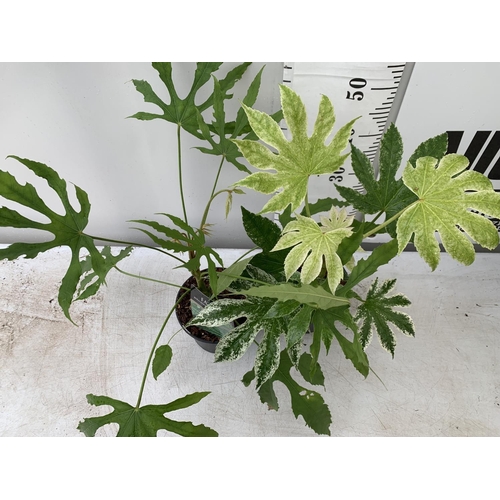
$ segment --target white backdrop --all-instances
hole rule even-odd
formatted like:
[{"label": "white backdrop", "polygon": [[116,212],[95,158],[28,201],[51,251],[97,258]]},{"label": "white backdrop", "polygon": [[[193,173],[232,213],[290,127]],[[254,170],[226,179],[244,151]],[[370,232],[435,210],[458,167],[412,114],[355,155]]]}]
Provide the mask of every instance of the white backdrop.
[{"label": "white backdrop", "polygon": [[[57,196],[15,159],[4,159],[9,155],[16,155],[45,163],[55,169],[62,178],[79,186],[87,192],[92,206],[87,233],[114,239],[150,243],[146,235],[131,229],[130,219],[154,218],[153,213],[164,212],[182,215],[178,194],[177,173],[176,126],[163,120],[143,121],[125,118],[140,111],[160,112],[158,107],[144,102],[143,97],[134,87],[132,79],[147,80],[160,97],[169,102],[165,86],[149,63],[0,63],[0,169],[9,171],[23,182],[29,179],[52,208],[62,207]],[[201,217],[221,158],[202,154],[191,147],[205,145],[185,133],[183,159],[185,174],[185,191],[190,222],[195,225]],[[242,228],[240,204],[253,211],[259,211],[266,197],[253,193],[234,197],[233,210],[226,222],[224,215],[224,195],[215,203],[209,222],[216,222],[211,244],[215,246],[244,247],[250,244]],[[255,106],[269,113],[279,110],[279,84],[282,80],[282,63],[253,63],[235,87],[233,100],[226,104],[227,118],[234,119],[239,103],[259,69],[265,64],[260,95]],[[0,228],[0,242],[27,241],[52,238],[50,234],[36,231]],[[191,87],[195,63],[176,63],[174,67],[174,77],[182,99]],[[244,175],[228,163],[219,182],[220,189],[228,186]],[[9,206],[40,221],[40,217],[9,202]],[[223,75],[238,63],[225,63],[217,75]]]},{"label": "white backdrop", "polygon": [[[148,242],[141,232],[131,230],[130,219],[151,218],[156,211],[181,214],[177,186],[176,126],[160,119],[147,122],[125,118],[139,111],[157,112],[156,106],[145,103],[130,79],[146,79],[156,92],[168,102],[166,91],[155,70],[147,63],[0,63],[0,168],[14,173],[20,180],[33,182],[54,207],[60,206],[58,198],[15,160],[2,158],[12,154],[47,163],[65,179],[78,185],[88,192],[92,206],[88,233],[116,239]],[[457,152],[463,155],[479,131],[484,142],[476,143],[477,161],[490,149],[494,154],[485,173],[498,178],[500,170],[500,139],[500,107],[496,87],[500,77],[500,63],[424,63],[416,62],[396,122],[405,143],[404,161],[421,141],[446,131],[463,132]],[[184,141],[185,189],[190,220],[194,225],[199,221],[219,159],[190,148],[202,144],[185,134]],[[240,203],[253,212],[261,209],[266,197],[251,191],[243,196],[235,196],[234,206],[227,222],[224,218],[224,197],[215,202],[209,222],[216,222],[210,244],[221,247],[247,247],[250,243],[241,226]],[[283,79],[283,63],[266,63],[257,109],[272,113],[280,107],[278,85]],[[237,86],[230,110],[231,120],[248,86],[263,63],[254,63]],[[0,228],[0,242],[29,241],[40,239],[40,232]],[[195,63],[178,63],[173,66],[177,87],[189,90]],[[219,187],[228,186],[244,175],[231,165],[226,165]],[[343,90],[339,95],[330,95],[334,105],[342,103],[346,96]],[[310,119],[315,119],[316,107],[309,110]],[[495,188],[500,189],[500,179],[494,178]],[[226,70],[236,63],[226,63]]]}]

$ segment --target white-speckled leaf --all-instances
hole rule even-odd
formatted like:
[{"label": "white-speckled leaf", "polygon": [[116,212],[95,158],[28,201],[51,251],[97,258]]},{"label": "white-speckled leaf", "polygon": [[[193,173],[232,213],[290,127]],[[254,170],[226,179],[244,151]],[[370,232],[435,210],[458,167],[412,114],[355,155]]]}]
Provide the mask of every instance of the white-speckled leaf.
[{"label": "white-speckled leaf", "polygon": [[361,323],[359,331],[361,344],[364,350],[369,344],[373,336],[373,331],[377,332],[381,345],[394,356],[394,351],[396,344],[396,339],[391,324],[407,335],[411,336],[415,336],[414,325],[409,315],[393,309],[396,307],[405,307],[411,304],[408,298],[402,294],[397,294],[390,296],[387,295],[395,286],[396,280],[387,280],[379,287],[377,278],[372,284],[367,294],[365,301],[359,306],[355,320]]},{"label": "white-speckled leaf", "polygon": [[439,246],[434,233],[438,231],[445,250],[456,260],[468,266],[475,260],[474,247],[466,234],[486,249],[494,249],[499,243],[498,233],[493,223],[481,215],[471,212],[470,208],[489,216],[500,218],[500,193],[495,192],[490,181],[482,174],[472,171],[464,171],[468,165],[468,160],[464,155],[450,154],[443,157],[437,166],[438,160],[431,157],[418,158],[415,169],[409,162],[403,174],[404,184],[420,198],[408,207],[397,221],[397,236],[400,253],[405,247],[414,233],[415,248],[434,271],[439,262]]},{"label": "white-speckled leaf", "polygon": [[280,358],[280,340],[281,334],[285,333],[286,329],[286,322],[283,318],[272,321],[266,321],[266,325],[265,334],[260,342],[256,355],[254,367],[256,378],[256,386],[257,390],[273,375],[278,367]]},{"label": "white-speckled leaf", "polygon": [[333,129],[335,118],[332,104],[326,96],[322,96],[312,137],[307,136],[307,117],[305,107],[299,96],[290,87],[280,86],[281,100],[284,117],[292,134],[292,141],[287,141],[279,126],[270,116],[243,105],[252,129],[261,140],[276,150],[278,155],[258,142],[244,140],[234,140],[241,152],[251,165],[261,170],[275,169],[276,173],[256,172],[236,183],[236,185],[247,187],[266,194],[270,194],[279,191],[263,208],[261,213],[283,211],[290,203],[293,211],[305,200],[309,176],[327,174],[337,171],[348,156],[340,154],[347,148],[354,120],[342,127],[329,144],[325,146],[325,141]]}]

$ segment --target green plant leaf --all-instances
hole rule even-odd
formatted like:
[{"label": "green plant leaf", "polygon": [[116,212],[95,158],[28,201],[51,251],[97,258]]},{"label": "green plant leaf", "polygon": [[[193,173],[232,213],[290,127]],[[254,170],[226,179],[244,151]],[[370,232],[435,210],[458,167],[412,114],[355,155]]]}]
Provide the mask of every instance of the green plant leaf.
[{"label": "green plant leaf", "polygon": [[163,429],[185,437],[217,437],[218,433],[212,429],[203,425],[195,425],[190,422],[180,422],[166,418],[163,414],[189,407],[197,403],[209,394],[209,392],[197,392],[183,397],[164,405],[151,405],[135,408],[127,403],[105,396],[86,395],[89,404],[97,406],[108,405],[114,408],[109,414],[98,417],[87,418],[80,422],[77,428],[88,437],[95,437],[95,433],[100,427],[112,423],[116,423],[120,426],[116,437],[156,437],[158,430]]},{"label": "green plant leaf", "polygon": [[[291,399],[291,405],[295,418],[302,416],[307,426],[318,434],[330,435],[329,428],[332,422],[330,410],[319,393],[300,386],[293,378],[290,372],[293,366],[286,350],[283,350],[280,355],[279,366],[271,378],[262,385],[258,391],[262,403],[267,404],[269,409],[275,410],[279,409],[278,399],[274,390],[274,383],[279,382],[283,383],[290,393]],[[309,368],[310,356],[305,354],[301,357],[299,365],[305,373],[309,373]],[[253,370],[243,376],[243,382],[247,387],[255,376]],[[315,381],[324,380],[320,367],[315,375]],[[302,363],[304,355],[306,357]]]},{"label": "green plant leaf", "polygon": [[[378,180],[376,180],[374,170],[368,157],[352,145],[352,166],[356,176],[363,186],[367,193],[361,193],[351,188],[344,186],[337,186],[338,193],[358,210],[365,214],[375,214],[383,211],[388,219],[416,200],[414,194],[406,188],[401,179],[396,179],[396,175],[401,163],[403,151],[402,139],[395,125],[391,124],[382,139],[380,153],[380,172]],[[394,225],[389,228],[389,233],[395,237]]]},{"label": "green plant leaf", "polygon": [[262,215],[254,214],[241,206],[243,225],[245,230],[250,239],[259,247],[264,251],[254,256],[251,261],[253,265],[265,271],[275,277],[280,277],[284,271],[284,261],[289,252],[288,250],[278,251],[271,251],[279,240],[281,235],[281,229],[272,221]]},{"label": "green plant leaf", "polygon": [[268,253],[272,250],[279,240],[281,236],[281,230],[276,223],[261,215],[255,214],[242,207],[241,206],[243,226],[246,233],[253,243],[263,250],[263,252]]},{"label": "green plant leaf", "polygon": [[260,213],[281,211],[291,204],[292,210],[296,210],[306,197],[309,176],[331,173],[338,169],[344,162],[348,155],[340,154],[347,146],[354,120],[341,128],[329,144],[325,145],[326,140],[333,128],[335,118],[332,104],[326,96],[322,96],[314,131],[310,138],[307,134],[307,118],[304,104],[296,93],[288,87],[281,85],[280,90],[283,113],[289,129],[293,136],[291,141],[287,141],[278,124],[268,115],[243,105],[253,131],[265,143],[278,151],[277,155],[258,141],[234,140],[246,159],[256,168],[262,170],[274,169],[277,173],[260,172],[254,173],[235,184],[246,187],[265,194],[271,194],[281,190],[267,202]]},{"label": "green plant leaf", "polygon": [[[431,156],[417,159],[415,168],[409,163],[403,173],[403,182],[418,198],[397,220],[397,235],[400,252],[404,249],[414,233],[414,243],[418,252],[433,270],[437,267],[440,257],[439,246],[434,233],[439,232],[443,246],[452,258],[468,266],[475,260],[475,251],[472,243],[465,233],[482,246],[490,250],[495,248],[499,242],[498,232],[492,222],[482,215],[488,215],[496,218],[500,218],[500,194],[494,191],[490,180],[478,172],[465,170],[469,162],[465,156],[450,154],[445,156],[439,161]],[[481,214],[473,213],[469,209],[476,210]]]},{"label": "green plant leaf", "polygon": [[[323,212],[329,212],[332,206],[341,207],[348,207],[349,203],[345,201],[334,198],[328,198],[319,199],[313,203],[309,203],[309,211],[310,215],[314,215]],[[307,210],[305,206],[301,211],[301,215],[307,216]]]},{"label": "green plant leaf", "polygon": [[286,334],[285,334],[288,350],[298,343],[300,343],[305,334],[308,330],[310,326],[312,313],[313,313],[314,309],[304,304],[296,313],[291,316]]},{"label": "green plant leaf", "polygon": [[92,267],[92,260],[90,256],[87,256],[81,263],[82,277],[77,294],[76,300],[83,300],[93,295],[97,292],[101,285],[106,283],[104,279],[112,268],[132,252],[132,247],[130,246],[123,249],[115,256],[111,253],[111,247],[105,246],[101,252],[105,265],[105,273],[99,277]]},{"label": "green plant leaf", "polygon": [[411,156],[408,161],[414,166],[416,166],[416,160],[419,158],[429,156],[440,160],[446,155],[448,147],[448,137],[447,133],[444,133],[429,139],[425,141],[419,145]]},{"label": "green plant leaf", "polygon": [[170,364],[172,359],[173,354],[172,349],[167,343],[157,348],[155,352],[154,357],[152,364],[152,370],[155,380],[157,380],[158,376],[166,370]]},{"label": "green plant leaf", "polygon": [[80,211],[76,211],[72,206],[69,200],[66,183],[53,169],[44,164],[15,156],[8,156],[15,159],[24,165],[39,177],[45,179],[50,187],[57,193],[65,209],[65,214],[61,215],[50,209],[39,196],[35,188],[29,183],[22,185],[8,172],[0,171],[0,196],[34,210],[50,219],[50,223],[42,223],[31,220],[15,211],[6,207],[0,207],[0,227],[29,228],[50,232],[55,236],[51,241],[32,243],[14,243],[4,249],[0,249],[0,259],[13,260],[23,255],[27,258],[35,258],[38,254],[47,250],[61,246],[68,246],[72,253],[71,260],[67,271],[62,280],[58,296],[59,303],[66,317],[71,320],[69,309],[74,298],[82,273],[82,265],[79,258],[80,250],[84,248],[89,251],[91,266],[100,281],[104,282],[108,268],[104,258],[95,246],[92,238],[82,233],[88,222],[90,206],[87,194],[79,187],[75,186],[76,196],[80,206]]},{"label": "green plant leaf", "polygon": [[321,217],[321,227],[311,218],[297,215],[297,220],[291,222],[283,229],[283,235],[273,250],[282,250],[290,247],[294,247],[286,257],[284,267],[287,279],[301,267],[301,280],[303,284],[311,284],[320,274],[324,264],[327,272],[327,279],[330,290],[334,293],[343,276],[343,267],[341,259],[336,252],[339,245],[344,238],[349,237],[352,233],[351,223],[354,217],[348,217],[344,208],[339,212],[333,206],[328,217]]},{"label": "green plant leaf", "polygon": [[[369,363],[358,334],[356,325],[347,307],[334,309],[325,311],[321,310],[315,311],[313,316],[314,332],[320,334],[328,353],[334,336],[337,340],[342,350],[347,359],[351,361],[356,369],[366,378],[369,372]],[[348,340],[345,336],[342,335],[335,325],[337,321],[343,324],[354,332],[354,336],[353,341]]]},{"label": "green plant leaf", "polygon": [[355,319],[356,322],[361,322],[360,331],[360,341],[364,350],[370,342],[373,335],[373,331],[376,330],[381,344],[394,358],[394,351],[396,343],[396,338],[389,324],[392,324],[405,334],[411,336],[415,336],[414,326],[412,320],[408,315],[393,309],[395,307],[405,307],[411,304],[408,298],[402,294],[398,294],[390,296],[387,295],[395,287],[396,279],[386,281],[378,288],[378,278],[376,278],[367,294],[366,300],[359,307]]},{"label": "green plant leaf", "polygon": [[344,297],[339,297],[334,295],[320,287],[312,285],[295,285],[291,283],[282,283],[275,285],[252,287],[244,291],[245,294],[255,297],[270,298],[282,301],[294,300],[302,304],[306,304],[314,308],[326,309],[343,306],[349,303],[348,299]]},{"label": "green plant leaf", "polygon": [[386,264],[398,254],[398,244],[396,240],[392,240],[376,247],[366,259],[359,260],[352,270],[345,285],[338,290],[338,295],[345,296],[351,289],[362,281],[376,272],[380,266]]},{"label": "green plant leaf", "polygon": [[366,225],[365,223],[360,223],[359,221],[353,220],[353,226],[354,232],[350,236],[343,239],[339,245],[337,250],[337,254],[342,262],[342,265],[347,267],[348,263],[352,260],[355,252],[360,249],[363,238]]},{"label": "green plant leaf", "polygon": [[[143,80],[132,80],[135,87],[144,97],[144,101],[157,105],[163,113],[157,114],[146,112],[139,112],[130,117],[142,120],[162,119],[181,126],[184,130],[201,139],[202,135],[199,131],[198,114],[209,108],[214,102],[214,91],[210,94],[208,98],[200,104],[196,104],[198,93],[210,79],[213,73],[223,64],[219,62],[197,62],[192,86],[188,94],[184,99],[179,99],[172,76],[172,62],[156,62],[151,65],[158,71],[160,78],[167,88],[171,102],[167,105],[153,90],[150,84]],[[223,100],[233,97],[228,92],[242,76],[251,63],[243,63],[228,72],[225,78],[219,82]]]},{"label": "green plant leaf", "polygon": [[234,277],[240,276],[246,268],[249,263],[252,259],[251,257],[237,261],[223,271],[218,273],[217,290],[215,294],[217,296],[226,289],[230,287],[231,283],[237,278]]},{"label": "green plant leaf", "polygon": [[190,226],[184,221],[178,217],[165,213],[158,214],[163,215],[169,218],[178,229],[173,229],[155,221],[143,220],[135,220],[129,221],[145,225],[152,228],[166,237],[166,238],[158,236],[145,229],[137,228],[139,230],[149,236],[155,244],[163,248],[176,252],[189,252],[190,257],[188,261],[180,266],[185,268],[192,272],[197,271],[201,265],[201,258],[205,257],[207,262],[209,274],[210,286],[212,290],[218,290],[216,266],[223,266],[223,261],[219,254],[213,249],[207,246],[204,233],[200,230],[196,230]]},{"label": "green plant leaf", "polygon": [[[197,110],[198,125],[204,139],[210,144],[211,148],[203,147],[197,147],[195,148],[206,154],[218,156],[222,156],[240,170],[246,173],[250,173],[249,169],[237,160],[243,156],[232,141],[226,137],[226,123],[223,97],[219,82],[214,76],[214,92],[213,115],[215,120],[212,124],[212,129],[206,124],[201,113]],[[211,134],[213,129],[214,135]],[[217,138],[218,142],[214,139]]]}]

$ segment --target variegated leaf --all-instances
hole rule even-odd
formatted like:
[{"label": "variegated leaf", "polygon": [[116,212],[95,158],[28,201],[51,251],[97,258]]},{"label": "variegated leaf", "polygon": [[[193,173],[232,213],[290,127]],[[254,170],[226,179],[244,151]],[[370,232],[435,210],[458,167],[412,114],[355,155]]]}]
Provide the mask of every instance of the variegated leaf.
[{"label": "variegated leaf", "polygon": [[261,213],[265,213],[285,210],[290,203],[292,210],[297,209],[306,197],[309,177],[334,172],[343,164],[349,154],[341,154],[347,146],[354,120],[342,127],[329,144],[324,144],[333,129],[335,118],[332,102],[325,96],[321,98],[318,115],[312,136],[308,138],[307,129],[307,119],[305,107],[299,96],[291,88],[281,85],[280,90],[283,113],[292,137],[291,142],[286,139],[278,124],[268,115],[243,105],[250,124],[257,136],[265,143],[277,150],[278,155],[262,144],[254,141],[240,140],[234,141],[250,164],[261,170],[275,170],[275,173],[265,172],[256,172],[236,183],[236,185],[248,187],[264,194],[270,194],[280,191],[271,198],[262,209]]},{"label": "variegated leaf", "polygon": [[336,252],[343,239],[350,236],[353,232],[350,226],[354,217],[348,217],[344,208],[340,212],[333,206],[328,217],[321,217],[321,226],[311,218],[297,215],[297,220],[291,222],[283,229],[283,235],[276,245],[273,250],[279,250],[294,247],[286,257],[284,266],[287,279],[301,267],[301,281],[305,284],[309,284],[318,277],[324,264],[326,268],[328,284],[332,293],[334,293],[343,276],[343,267],[341,259]]},{"label": "variegated leaf", "polygon": [[287,326],[287,320],[282,317],[267,317],[268,312],[273,308],[276,300],[268,298],[250,297],[246,299],[223,299],[211,302],[192,320],[190,324],[207,327],[216,326],[229,323],[237,319],[245,319],[245,321],[220,339],[215,352],[215,361],[232,361],[242,357],[250,345],[262,330],[263,336],[256,356],[255,369],[259,387],[272,376],[277,367],[277,356],[279,356],[279,346],[280,336],[286,332]]},{"label": "variegated leaf", "polygon": [[372,284],[368,292],[365,300],[359,307],[355,319],[357,322],[361,322],[360,331],[360,340],[364,350],[371,341],[371,339],[375,330],[379,337],[381,345],[394,356],[394,351],[396,343],[396,339],[392,330],[389,324],[393,325],[406,335],[415,336],[414,326],[410,317],[406,314],[393,309],[395,307],[405,307],[411,304],[408,298],[402,294],[397,294],[390,296],[387,294],[395,287],[396,279],[386,281],[378,288],[378,277]]},{"label": "variegated leaf", "polygon": [[[397,236],[399,247],[399,252],[403,251],[413,235],[416,249],[433,270],[437,267],[440,259],[438,243],[434,232],[438,231],[445,250],[456,260],[468,266],[475,260],[474,247],[467,235],[487,249],[494,249],[499,243],[498,233],[493,223],[480,214],[500,218],[500,194],[494,191],[490,180],[479,172],[465,170],[469,162],[464,155],[450,154],[443,157],[439,163],[437,159],[430,157],[418,158],[415,169],[409,162],[403,174],[403,180],[406,186],[418,196],[418,200],[406,209],[397,221]],[[480,212],[474,214],[470,209]]]}]

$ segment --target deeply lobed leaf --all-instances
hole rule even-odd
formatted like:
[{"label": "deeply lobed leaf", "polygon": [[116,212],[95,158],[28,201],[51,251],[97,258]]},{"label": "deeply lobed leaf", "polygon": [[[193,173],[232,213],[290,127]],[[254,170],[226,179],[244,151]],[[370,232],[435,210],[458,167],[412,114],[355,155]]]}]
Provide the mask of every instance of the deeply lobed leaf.
[{"label": "deeply lobed leaf", "polygon": [[[403,153],[403,145],[401,136],[395,125],[391,124],[381,140],[379,163],[379,175],[377,179],[369,158],[353,145],[351,156],[354,173],[363,186],[366,193],[361,193],[351,188],[344,186],[337,186],[338,192],[356,209],[365,214],[385,213],[385,218],[389,219],[414,202],[417,197],[405,185],[402,179],[395,178],[400,167]],[[445,155],[447,147],[447,134],[442,134],[421,143],[409,159],[412,164],[421,156],[433,156],[440,159]],[[392,237],[396,237],[396,223],[392,222],[386,229]]]},{"label": "deeply lobed leaf", "polygon": [[403,174],[403,181],[418,198],[399,218],[397,224],[397,235],[400,252],[405,248],[413,234],[415,247],[421,256],[434,271],[439,262],[440,256],[439,246],[434,233],[439,232],[444,249],[455,259],[468,266],[475,260],[474,248],[468,236],[486,249],[494,249],[499,243],[498,233],[493,223],[481,215],[469,211],[475,210],[482,214],[500,218],[500,194],[494,191],[490,180],[480,173],[464,169],[468,166],[468,160],[465,156],[450,154],[445,156],[439,161],[431,157],[424,157],[417,160],[415,169],[409,162]]},{"label": "deeply lobed leaf", "polygon": [[[197,104],[197,94],[209,81],[213,73],[219,69],[222,63],[218,62],[201,62],[197,63],[192,85],[188,94],[184,99],[179,99],[172,76],[172,62],[156,62],[151,65],[157,70],[160,78],[167,88],[171,100],[168,104],[158,97],[148,82],[141,80],[132,80],[135,87],[143,96],[145,101],[156,105],[161,109],[162,114],[143,112],[136,113],[131,117],[143,120],[150,120],[159,118],[179,125],[186,131],[199,138],[204,138],[199,131],[198,114],[209,108],[214,103],[214,91],[201,104]],[[250,63],[243,63],[230,71],[219,83],[222,99],[227,99],[232,97],[228,92],[242,76]]]},{"label": "deeply lobed leaf", "polygon": [[218,433],[212,429],[203,425],[195,425],[190,422],[180,422],[164,417],[165,413],[189,407],[197,403],[209,394],[209,392],[198,392],[183,397],[164,405],[149,405],[137,408],[133,408],[130,404],[104,396],[87,395],[87,401],[94,406],[109,405],[114,409],[111,413],[98,417],[86,418],[76,427],[88,437],[94,437],[96,432],[100,427],[112,423],[116,423],[120,426],[116,437],[156,437],[158,430],[163,429],[185,437],[217,437]]},{"label": "deeply lobed leaf", "polygon": [[327,273],[327,279],[330,290],[334,293],[343,276],[343,267],[341,259],[337,254],[337,249],[344,238],[348,237],[353,233],[350,227],[353,217],[347,217],[345,210],[338,212],[333,206],[328,217],[321,217],[322,226],[318,225],[312,218],[297,215],[297,220],[291,222],[284,228],[282,237],[275,246],[273,250],[281,250],[293,247],[285,259],[284,268],[287,279],[301,267],[300,277],[303,284],[310,284],[320,275],[324,263]]},{"label": "deeply lobed leaf", "polygon": [[[278,399],[274,390],[274,383],[278,381],[285,385],[290,393],[292,410],[296,419],[302,415],[307,426],[318,434],[330,435],[329,428],[332,422],[330,410],[319,393],[301,386],[294,380],[290,373],[293,366],[286,350],[282,350],[279,359],[279,365],[273,375],[258,390],[259,395],[262,403],[267,404],[269,409],[279,410]],[[303,354],[300,359],[299,366],[300,372],[308,382],[315,384],[324,384],[324,377],[319,366],[316,371],[314,379],[309,378],[311,357],[307,354]],[[253,370],[243,376],[243,382],[247,387],[255,377]]]},{"label": "deeply lobed leaf", "polygon": [[251,165],[261,170],[275,170],[275,173],[256,172],[236,183],[236,185],[247,187],[266,194],[271,194],[280,191],[271,198],[262,209],[261,213],[285,210],[289,204],[294,211],[303,202],[306,196],[309,176],[331,173],[338,169],[349,155],[341,155],[347,146],[354,120],[341,128],[329,144],[325,145],[326,140],[333,128],[335,121],[335,117],[332,104],[326,96],[322,96],[312,137],[307,136],[307,118],[304,103],[290,87],[280,86],[281,101],[284,117],[292,134],[292,141],[287,141],[278,124],[267,114],[254,110],[247,106],[243,106],[251,126],[258,137],[265,143],[277,150],[277,155],[261,143],[245,140],[233,140]]},{"label": "deeply lobed leaf", "polygon": [[[84,270],[92,268],[100,284],[104,282],[107,273],[110,267],[96,247],[92,238],[82,233],[88,223],[90,205],[87,194],[79,187],[75,186],[76,195],[80,206],[80,211],[75,210],[69,200],[66,183],[53,169],[42,163],[15,156],[10,156],[24,165],[39,177],[46,180],[50,188],[56,192],[60,199],[65,210],[65,214],[61,215],[50,209],[40,197],[34,187],[28,183],[22,185],[8,172],[0,171],[0,196],[36,211],[50,219],[50,223],[42,223],[33,221],[6,207],[0,207],[0,227],[31,228],[50,232],[55,236],[51,241],[32,243],[14,243],[4,249],[0,249],[0,259],[7,259],[12,260],[22,256],[29,258],[34,258],[41,252],[61,246],[68,246],[71,250],[71,260],[66,273],[62,280],[58,296],[59,303],[66,317],[71,320],[69,311],[71,304],[75,298],[76,291]],[[90,255],[89,259],[90,265],[85,264],[83,268],[79,256],[81,249],[86,249]],[[94,287],[94,293],[98,289]]]},{"label": "deeply lobed leaf", "polygon": [[377,332],[381,345],[394,356],[394,352],[396,343],[396,339],[390,324],[393,325],[406,335],[415,336],[414,326],[411,319],[408,315],[393,309],[396,307],[405,307],[411,304],[408,298],[402,294],[398,294],[390,296],[387,295],[395,287],[396,279],[386,281],[378,288],[378,277],[372,284],[367,294],[365,301],[359,306],[355,320],[361,322],[360,331],[360,339],[363,349],[366,349],[372,338],[374,330]]}]

